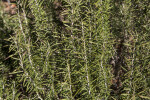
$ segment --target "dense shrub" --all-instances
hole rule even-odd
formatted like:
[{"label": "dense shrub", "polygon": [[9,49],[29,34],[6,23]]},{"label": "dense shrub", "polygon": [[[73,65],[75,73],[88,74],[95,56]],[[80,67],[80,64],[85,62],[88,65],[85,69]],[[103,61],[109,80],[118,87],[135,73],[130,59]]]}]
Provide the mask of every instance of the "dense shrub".
[{"label": "dense shrub", "polygon": [[58,100],[56,99],[71,100],[81,99],[90,100],[146,100],[150,99],[150,65],[149,60],[150,51],[149,16],[150,14],[148,0],[19,0],[15,3],[17,4],[16,14],[8,13],[1,7],[0,18],[0,99],[14,100],[23,99]]}]

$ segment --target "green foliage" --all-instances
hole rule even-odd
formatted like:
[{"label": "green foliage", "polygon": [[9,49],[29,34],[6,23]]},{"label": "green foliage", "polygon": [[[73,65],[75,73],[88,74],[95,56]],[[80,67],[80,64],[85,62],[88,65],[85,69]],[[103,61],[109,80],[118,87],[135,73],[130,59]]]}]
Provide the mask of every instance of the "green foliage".
[{"label": "green foliage", "polygon": [[21,0],[17,2],[17,15],[10,15],[0,11],[0,99],[7,99],[18,100],[22,99],[57,100],[74,100],[78,99],[93,100],[144,100],[150,99],[150,78],[149,57],[150,53],[149,28],[149,18],[150,12],[147,10],[149,9],[148,0],[124,0],[120,1],[116,0]]}]

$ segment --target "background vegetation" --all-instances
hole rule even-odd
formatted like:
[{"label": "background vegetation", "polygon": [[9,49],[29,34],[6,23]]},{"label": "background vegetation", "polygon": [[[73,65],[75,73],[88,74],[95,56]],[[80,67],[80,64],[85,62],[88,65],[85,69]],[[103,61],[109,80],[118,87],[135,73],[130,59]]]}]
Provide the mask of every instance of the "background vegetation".
[{"label": "background vegetation", "polygon": [[149,0],[19,0],[15,2],[17,5],[16,14],[7,14],[3,11],[3,7],[1,5],[0,20],[0,99],[15,100],[23,100],[27,99],[40,100],[150,100],[150,33],[149,35],[150,27],[150,10]]}]

